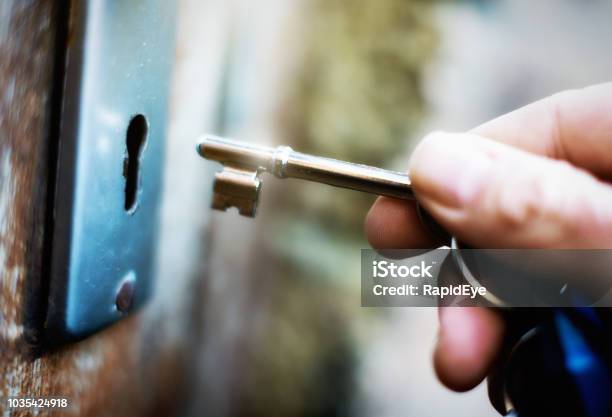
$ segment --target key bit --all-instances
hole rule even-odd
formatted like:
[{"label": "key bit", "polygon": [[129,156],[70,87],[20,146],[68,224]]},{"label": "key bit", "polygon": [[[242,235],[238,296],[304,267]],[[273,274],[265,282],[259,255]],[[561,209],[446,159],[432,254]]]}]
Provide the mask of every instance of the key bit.
[{"label": "key bit", "polygon": [[409,176],[403,173],[322,157],[315,156],[293,151],[289,146],[270,147],[206,135],[197,145],[197,151],[202,157],[223,163],[223,170],[215,174],[212,208],[225,211],[228,207],[236,207],[241,215],[255,217],[261,186],[261,174],[267,172],[278,178],[296,178],[323,183],[334,186],[402,199],[410,200],[414,199]]}]

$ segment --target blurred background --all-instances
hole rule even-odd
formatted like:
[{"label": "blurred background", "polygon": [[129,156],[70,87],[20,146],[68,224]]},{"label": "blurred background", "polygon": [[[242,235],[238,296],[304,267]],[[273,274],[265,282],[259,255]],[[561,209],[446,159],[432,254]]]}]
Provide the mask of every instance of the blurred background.
[{"label": "blurred background", "polygon": [[[290,145],[296,150],[404,171],[411,149],[430,130],[461,131],[556,91],[608,81],[612,70],[610,50],[612,3],[604,0],[482,0],[466,1],[402,0],[181,0],[167,154],[158,269],[157,302],[178,318],[188,315],[190,324],[176,322],[160,330],[168,340],[181,340],[190,332],[185,355],[196,359],[188,368],[185,415],[306,416],[495,416],[483,385],[468,394],[452,393],[438,384],[429,361],[437,330],[436,309],[377,309],[360,307],[360,249],[369,247],[361,230],[373,196],[297,181],[266,178],[257,219],[245,219],[233,211],[222,213],[209,211],[213,172],[221,167],[198,158],[193,150],[198,133],[212,133],[260,143]],[[190,311],[177,311],[170,300],[189,299],[180,308]]]}]

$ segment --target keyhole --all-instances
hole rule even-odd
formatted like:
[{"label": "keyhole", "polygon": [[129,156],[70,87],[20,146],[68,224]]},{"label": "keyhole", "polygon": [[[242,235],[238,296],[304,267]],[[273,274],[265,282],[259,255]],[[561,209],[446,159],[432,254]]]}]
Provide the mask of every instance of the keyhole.
[{"label": "keyhole", "polygon": [[125,188],[125,194],[124,207],[125,211],[131,214],[135,211],[137,204],[137,198],[140,180],[140,161],[148,131],[148,125],[145,117],[139,114],[133,117],[130,122],[127,131],[126,140],[127,154],[124,161],[124,165],[123,174],[126,181]]}]

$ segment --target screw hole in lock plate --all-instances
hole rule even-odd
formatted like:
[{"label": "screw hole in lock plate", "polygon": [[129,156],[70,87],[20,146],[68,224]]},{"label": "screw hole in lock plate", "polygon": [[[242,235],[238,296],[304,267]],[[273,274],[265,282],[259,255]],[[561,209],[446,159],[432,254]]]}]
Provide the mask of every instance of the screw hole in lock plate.
[{"label": "screw hole in lock plate", "polygon": [[136,275],[133,271],[129,271],[125,276],[120,283],[117,293],[115,303],[115,307],[117,311],[123,314],[127,314],[131,310],[136,290]]},{"label": "screw hole in lock plate", "polygon": [[147,137],[148,129],[148,124],[146,119],[143,115],[139,114],[131,119],[127,129],[126,140],[126,146],[127,152],[124,160],[123,173],[126,182],[125,185],[124,210],[129,214],[134,213],[137,207],[137,202],[140,180],[140,161]]}]

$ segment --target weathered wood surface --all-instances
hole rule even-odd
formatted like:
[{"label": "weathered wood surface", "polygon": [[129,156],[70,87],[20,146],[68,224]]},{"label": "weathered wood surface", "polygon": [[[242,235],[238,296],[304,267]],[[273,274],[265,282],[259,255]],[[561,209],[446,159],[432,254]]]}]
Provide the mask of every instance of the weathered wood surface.
[{"label": "weathered wood surface", "polygon": [[23,297],[27,280],[31,282],[36,281],[40,265],[43,240],[46,180],[50,98],[52,86],[55,27],[54,15],[56,11],[51,2],[34,2],[4,1],[0,7],[0,243],[0,306],[2,314],[0,323],[3,351],[17,348],[24,337]]},{"label": "weathered wood surface", "polygon": [[[26,292],[40,284],[43,254],[44,222],[51,127],[54,58],[57,56],[56,33],[62,22],[55,0],[0,0],[0,401],[0,415],[30,415],[29,411],[8,411],[4,400],[8,396],[67,396],[71,402],[70,410],[51,414],[90,416],[116,416],[165,415],[179,412],[189,376],[186,349],[191,349],[193,340],[176,334],[186,334],[193,323],[181,316],[189,314],[190,299],[175,300],[181,309],[162,309],[154,302],[138,314],[82,342],[50,352],[32,353],[27,342],[25,320]],[[197,298],[198,288],[191,293]],[[196,338],[197,332],[189,337]]]}]

